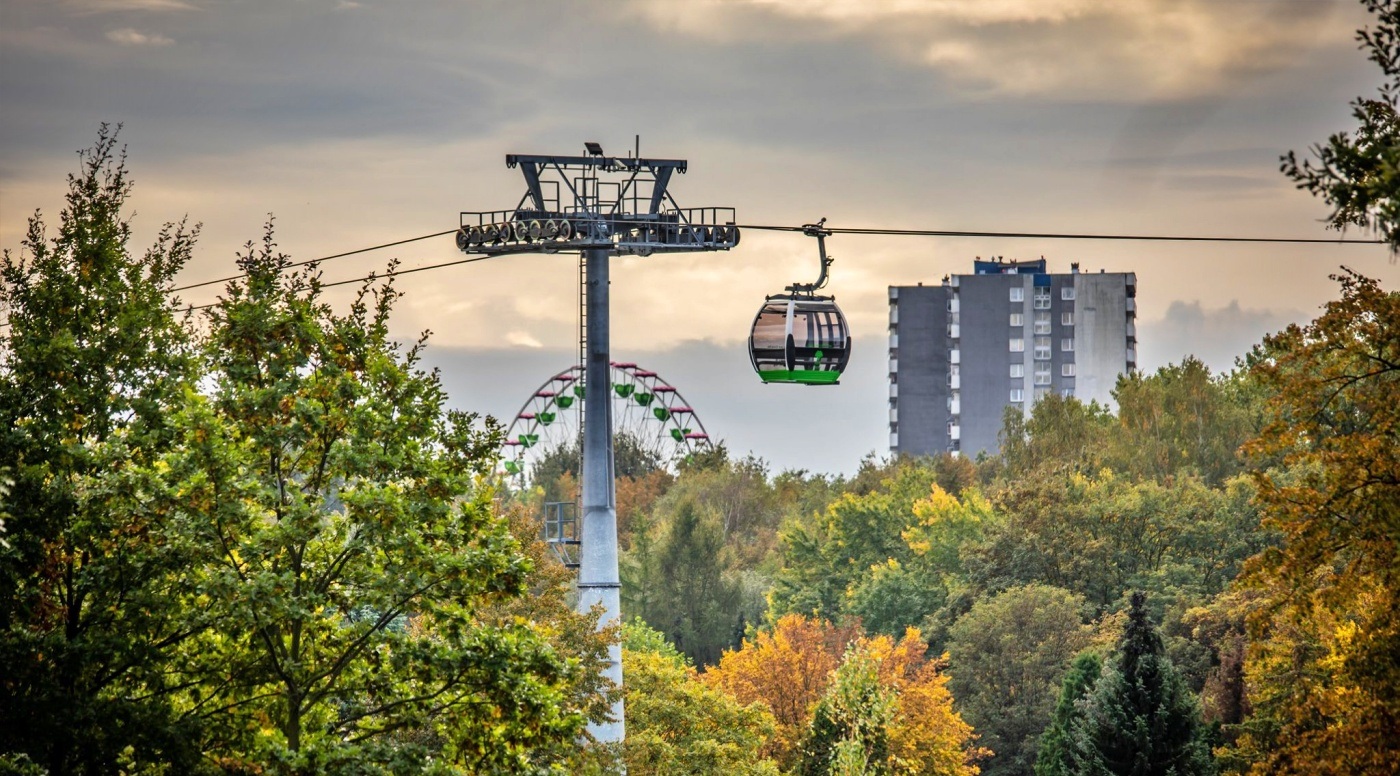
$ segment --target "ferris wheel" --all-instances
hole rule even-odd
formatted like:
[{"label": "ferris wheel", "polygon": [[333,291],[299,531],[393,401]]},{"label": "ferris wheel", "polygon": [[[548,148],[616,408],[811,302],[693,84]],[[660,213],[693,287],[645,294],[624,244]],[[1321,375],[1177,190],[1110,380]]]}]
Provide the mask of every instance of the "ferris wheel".
[{"label": "ferris wheel", "polygon": [[[628,440],[661,465],[671,467],[695,452],[709,449],[712,443],[700,419],[678,390],[654,372],[629,362],[611,362],[610,375],[614,436]],[[575,365],[556,374],[542,383],[525,402],[510,424],[500,455],[503,475],[522,486],[530,479],[535,465],[545,457],[578,444],[582,433],[582,401],[586,389],[582,367]]]}]

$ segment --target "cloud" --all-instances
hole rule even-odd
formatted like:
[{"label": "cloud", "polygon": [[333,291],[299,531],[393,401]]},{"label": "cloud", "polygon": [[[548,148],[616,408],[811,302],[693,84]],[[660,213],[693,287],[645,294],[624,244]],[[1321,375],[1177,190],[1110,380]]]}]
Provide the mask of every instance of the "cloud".
[{"label": "cloud", "polygon": [[863,39],[878,56],[894,57],[946,76],[949,86],[970,97],[1035,96],[1116,101],[1173,100],[1220,94],[1256,75],[1289,67],[1314,48],[1350,41],[1354,20],[1325,3],[1223,3],[1212,0],[957,0],[738,0],[734,2],[691,2],[678,12],[676,2],[639,0],[641,9],[654,26],[726,44],[742,40]]},{"label": "cloud", "polygon": [[106,32],[105,38],[122,46],[149,46],[154,47],[167,46],[175,43],[171,38],[158,34],[145,34],[131,28],[121,28]]},{"label": "cloud", "polygon": [[506,343],[511,345],[536,349],[542,348],[543,344],[540,340],[528,333],[523,331],[516,330],[508,332],[505,336]]},{"label": "cloud", "polygon": [[1220,309],[1205,309],[1199,301],[1178,301],[1171,302],[1162,320],[1139,322],[1139,365],[1145,371],[1152,371],[1169,363],[1179,363],[1185,356],[1194,355],[1217,373],[1233,370],[1235,359],[1244,355],[1267,334],[1279,331],[1290,323],[1305,321],[1309,316],[1298,310],[1245,309],[1235,300]]},{"label": "cloud", "polygon": [[68,0],[65,5],[76,12],[82,14],[137,11],[142,12],[165,12],[198,10],[197,6],[183,0]]}]

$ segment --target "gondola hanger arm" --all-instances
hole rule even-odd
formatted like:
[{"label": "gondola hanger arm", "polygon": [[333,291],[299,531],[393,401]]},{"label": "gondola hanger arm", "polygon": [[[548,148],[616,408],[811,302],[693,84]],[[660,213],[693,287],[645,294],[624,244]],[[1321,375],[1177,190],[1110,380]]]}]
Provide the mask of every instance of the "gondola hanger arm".
[{"label": "gondola hanger arm", "polygon": [[825,238],[833,233],[823,226],[827,220],[824,216],[816,224],[805,224],[802,228],[803,234],[817,238],[820,263],[820,272],[816,282],[808,284],[795,283],[785,288],[790,292],[812,294],[826,285],[828,278],[828,269],[834,258],[827,255],[824,242]]}]

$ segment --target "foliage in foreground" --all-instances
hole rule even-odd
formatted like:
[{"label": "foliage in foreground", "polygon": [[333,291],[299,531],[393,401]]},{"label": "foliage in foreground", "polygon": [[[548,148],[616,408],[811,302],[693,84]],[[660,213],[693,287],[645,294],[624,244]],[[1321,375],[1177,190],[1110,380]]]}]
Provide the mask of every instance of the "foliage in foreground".
[{"label": "foliage in foreground", "polygon": [[1244,670],[1254,712],[1232,757],[1258,774],[1385,773],[1400,757],[1400,630],[1400,404],[1400,293],[1382,291],[1374,281],[1350,273],[1339,278],[1343,296],[1327,305],[1323,315],[1305,327],[1295,326],[1267,339],[1253,361],[1252,372],[1273,395],[1266,428],[1247,450],[1260,465],[1255,475],[1265,522],[1283,535],[1282,545],[1255,558],[1247,579],[1263,593],[1263,603],[1250,620],[1252,640]]},{"label": "foliage in foreground", "polygon": [[49,242],[36,215],[25,243],[30,258],[5,256],[3,294],[11,325],[0,367],[1,454],[16,466],[8,547],[0,549],[0,750],[7,766],[43,768],[54,774],[153,771],[295,773],[526,773],[566,771],[587,717],[599,709],[595,644],[557,647],[546,638],[579,625],[558,616],[546,623],[511,614],[510,604],[532,585],[531,563],[497,515],[483,480],[500,435],[471,416],[447,411],[437,375],[416,367],[421,342],[405,352],[388,337],[393,285],[368,282],[343,317],[323,302],[314,268],[296,272],[268,237],[238,259],[244,277],[229,284],[199,335],[165,298],[175,273],[188,256],[193,233],[169,226],[154,249],[137,258],[127,251],[128,224],[121,212],[130,187],[111,132],[105,128],[74,178],[58,235]]},{"label": "foliage in foreground", "polygon": [[757,754],[766,748],[776,726],[772,715],[762,703],[743,704],[699,679],[695,669],[661,635],[638,620],[624,627],[624,663],[627,734],[623,750],[628,775],[649,776],[732,774],[739,776],[777,776],[779,770],[773,761]]},{"label": "foliage in foreground", "polygon": [[0,306],[7,310],[9,327],[0,343],[0,458],[14,482],[4,507],[12,516],[0,560],[0,752],[15,753],[53,773],[111,773],[122,759],[153,760],[191,769],[200,755],[176,697],[180,685],[166,669],[183,643],[205,625],[191,615],[194,594],[186,573],[197,564],[200,549],[153,506],[150,484],[134,472],[151,465],[176,436],[165,410],[193,384],[194,366],[189,334],[165,292],[188,259],[198,229],[168,223],[147,252],[132,255],[130,218],[123,213],[131,188],[115,130],[103,125],[94,146],[80,155],[81,170],[68,178],[68,194],[56,233],[51,238],[39,213],[31,218],[20,255],[5,253],[0,272]]}]

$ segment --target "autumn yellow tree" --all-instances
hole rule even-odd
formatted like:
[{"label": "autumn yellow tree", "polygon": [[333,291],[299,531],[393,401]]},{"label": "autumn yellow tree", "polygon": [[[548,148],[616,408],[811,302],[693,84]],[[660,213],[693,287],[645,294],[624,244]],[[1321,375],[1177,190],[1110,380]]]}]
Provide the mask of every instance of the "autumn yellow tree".
[{"label": "autumn yellow tree", "polygon": [[1251,619],[1252,643],[1244,669],[1253,714],[1230,757],[1236,768],[1255,774],[1391,774],[1400,758],[1400,586],[1400,350],[1400,293],[1383,291],[1376,281],[1348,271],[1339,277],[1342,298],[1330,302],[1317,320],[1270,336],[1252,357],[1251,373],[1271,396],[1265,430],[1245,448],[1257,467],[1254,476],[1265,525],[1280,532],[1282,543],[1254,558],[1247,579],[1264,592],[1265,603]]},{"label": "autumn yellow tree", "polygon": [[845,655],[857,654],[875,663],[881,691],[892,699],[891,717],[884,732],[888,747],[883,767],[896,774],[940,776],[971,776],[979,771],[973,762],[986,752],[974,745],[973,729],[952,710],[952,699],[943,670],[947,660],[927,658],[928,646],[916,629],[909,629],[898,641],[887,636],[860,638],[857,626],[836,626],[797,615],[787,615],[779,619],[770,632],[761,632],[752,640],[746,640],[740,650],[726,652],[719,665],[703,674],[703,679],[743,703],[763,702],[772,710],[778,728],[766,752],[788,769],[797,762],[799,743],[811,736],[814,710],[828,692]]},{"label": "autumn yellow tree", "polygon": [[870,640],[870,652],[878,660],[881,683],[896,691],[896,711],[888,733],[895,773],[924,776],[968,776],[980,772],[974,762],[991,753],[974,745],[973,729],[952,708],[953,697],[947,687],[946,655],[933,660],[927,657],[928,646],[917,629],[910,628],[898,642],[883,635]]},{"label": "autumn yellow tree", "polygon": [[854,625],[839,627],[793,614],[782,616],[770,631],[760,631],[753,640],[745,640],[740,650],[725,652],[719,664],[702,675],[705,680],[745,705],[759,700],[768,706],[778,724],[768,752],[786,766],[790,763],[796,746],[811,719],[812,708],[825,690],[848,644],[856,638],[859,629]]}]

